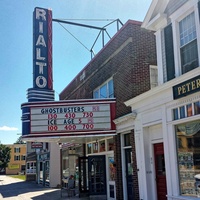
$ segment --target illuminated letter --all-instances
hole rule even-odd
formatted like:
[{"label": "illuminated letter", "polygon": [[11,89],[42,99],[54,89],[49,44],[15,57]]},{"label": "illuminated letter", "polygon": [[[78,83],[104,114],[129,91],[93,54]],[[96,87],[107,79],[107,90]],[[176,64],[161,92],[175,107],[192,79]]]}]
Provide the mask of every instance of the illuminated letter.
[{"label": "illuminated letter", "polygon": [[39,35],[36,43],[36,46],[41,45],[45,47],[46,47],[46,45],[43,35]]},{"label": "illuminated letter", "polygon": [[43,33],[43,22],[39,22],[39,33]]},{"label": "illuminated letter", "polygon": [[40,48],[36,48],[36,59],[39,60],[45,60],[45,57],[41,57],[41,49]]},{"label": "illuminated letter", "polygon": [[41,76],[38,76],[36,79],[36,84],[39,88],[43,88],[47,85],[47,81],[45,77]]},{"label": "illuminated letter", "polygon": [[45,63],[40,62],[36,62],[36,65],[39,65],[39,74],[43,74],[43,67],[48,65]]},{"label": "illuminated letter", "polygon": [[46,15],[45,17],[46,13],[45,10],[42,9],[38,9],[37,7],[36,12],[36,19],[40,19],[41,16],[42,20],[46,21]]}]

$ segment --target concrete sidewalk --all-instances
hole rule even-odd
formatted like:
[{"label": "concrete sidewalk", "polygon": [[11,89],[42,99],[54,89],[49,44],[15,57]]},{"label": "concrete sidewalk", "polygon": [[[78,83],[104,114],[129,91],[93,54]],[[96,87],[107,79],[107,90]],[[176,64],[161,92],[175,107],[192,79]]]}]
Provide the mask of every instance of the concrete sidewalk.
[{"label": "concrete sidewalk", "polygon": [[3,175],[0,175],[0,199],[11,200],[62,200],[66,199],[77,200],[85,199],[84,200],[88,199],[88,198],[70,197],[68,197],[67,192],[62,190],[62,198],[61,195],[61,190],[59,189],[46,188],[33,182],[29,182],[23,181],[19,179]]}]

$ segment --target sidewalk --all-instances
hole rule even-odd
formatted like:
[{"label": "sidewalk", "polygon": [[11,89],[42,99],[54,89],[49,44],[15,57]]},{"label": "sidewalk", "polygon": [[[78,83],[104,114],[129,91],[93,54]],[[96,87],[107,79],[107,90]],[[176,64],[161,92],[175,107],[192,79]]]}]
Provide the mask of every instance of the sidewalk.
[{"label": "sidewalk", "polygon": [[0,175],[0,200],[2,199],[9,200],[65,200],[69,199],[74,200],[85,200],[89,198],[68,197],[67,193],[66,191],[62,191],[62,198],[60,189],[58,189],[46,188],[33,182],[29,182],[23,181],[19,179],[3,175]]}]

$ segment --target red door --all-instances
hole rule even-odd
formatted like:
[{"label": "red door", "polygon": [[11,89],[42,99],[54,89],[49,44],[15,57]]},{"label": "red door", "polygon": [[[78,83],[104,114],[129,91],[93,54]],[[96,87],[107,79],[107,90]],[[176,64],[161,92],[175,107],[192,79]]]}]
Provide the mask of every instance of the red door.
[{"label": "red door", "polygon": [[163,143],[157,143],[159,144],[154,144],[154,148],[155,164],[156,179],[157,189],[157,200],[167,200],[167,196],[166,198],[167,193],[166,178],[165,165],[164,152]]}]

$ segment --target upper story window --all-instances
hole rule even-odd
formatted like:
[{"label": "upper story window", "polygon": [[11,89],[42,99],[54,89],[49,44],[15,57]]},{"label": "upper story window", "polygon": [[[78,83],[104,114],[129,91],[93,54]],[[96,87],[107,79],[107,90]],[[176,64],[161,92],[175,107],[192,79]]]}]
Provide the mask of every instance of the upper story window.
[{"label": "upper story window", "polygon": [[198,59],[197,40],[196,32],[195,19],[194,12],[190,14],[189,15],[179,22],[180,41],[180,48],[181,66],[182,74],[183,74],[197,67],[198,67]]},{"label": "upper story window", "polygon": [[[199,66],[198,47],[198,38],[197,36],[199,31],[198,16],[196,12],[198,11],[193,4],[191,7],[187,8],[186,7],[182,8],[177,12],[174,12],[170,17],[172,23],[167,25],[159,36],[161,37],[162,52],[157,56],[164,59],[158,64],[163,66],[163,82],[169,81],[196,68]],[[184,10],[188,8],[188,15]],[[162,81],[162,77],[158,77]]]},{"label": "upper story window", "polygon": [[114,96],[114,90],[113,83],[113,79],[109,79],[109,80],[95,90],[94,89],[93,96],[95,99],[100,98],[113,98]]},{"label": "upper story window", "polygon": [[157,66],[151,65],[150,65],[150,81],[151,89],[157,86],[158,86],[158,71]]},{"label": "upper story window", "polygon": [[14,149],[14,153],[20,153],[20,147],[15,147]]}]

